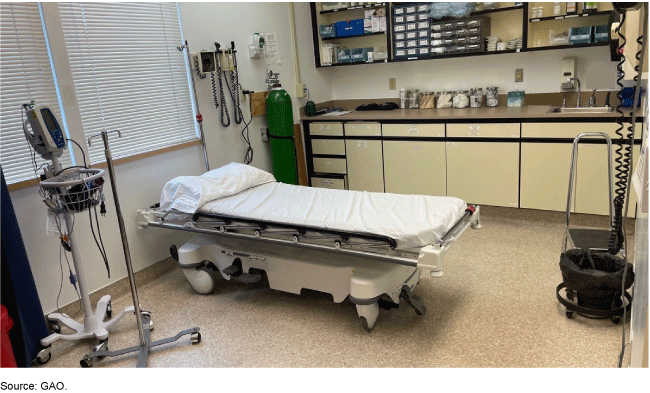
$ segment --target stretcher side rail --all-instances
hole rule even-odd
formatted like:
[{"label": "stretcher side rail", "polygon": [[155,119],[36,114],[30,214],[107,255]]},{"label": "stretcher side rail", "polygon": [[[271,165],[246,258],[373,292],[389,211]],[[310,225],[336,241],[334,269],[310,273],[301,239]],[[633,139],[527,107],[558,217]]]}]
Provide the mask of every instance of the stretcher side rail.
[{"label": "stretcher side rail", "polygon": [[[359,256],[372,258],[403,265],[428,269],[432,276],[440,276],[445,253],[470,225],[475,229],[480,229],[480,206],[468,206],[467,210],[441,238],[433,244],[407,250],[397,249],[395,240],[386,236],[340,231],[304,226],[254,220],[203,213],[196,213],[189,218],[189,214],[180,214],[184,219],[154,207],[138,211],[147,221],[139,223],[140,229],[149,226],[218,235],[246,238],[252,238],[264,241],[294,245],[331,251],[335,250]],[[363,240],[367,243],[356,243],[349,240],[355,238]],[[331,240],[335,242],[323,243]]]}]

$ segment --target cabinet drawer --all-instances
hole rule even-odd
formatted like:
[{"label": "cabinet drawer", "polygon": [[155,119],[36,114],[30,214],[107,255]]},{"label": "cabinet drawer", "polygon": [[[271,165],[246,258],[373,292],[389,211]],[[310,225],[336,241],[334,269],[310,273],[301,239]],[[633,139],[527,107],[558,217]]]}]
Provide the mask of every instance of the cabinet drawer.
[{"label": "cabinet drawer", "polygon": [[343,136],[343,123],[310,123],[310,135],[317,135],[338,136]]},{"label": "cabinet drawer", "polygon": [[514,138],[519,138],[520,134],[520,123],[472,123],[468,124],[447,124],[447,137],[491,137]]},{"label": "cabinet drawer", "polygon": [[315,154],[344,155],[345,155],[345,144],[343,139],[312,139],[311,143],[312,145],[312,153]]},{"label": "cabinet drawer", "polygon": [[[568,138],[573,139],[579,134],[587,132],[602,132],[608,135],[613,139],[617,139],[616,130],[619,125],[615,122],[600,123],[590,122],[581,122],[579,123],[522,123],[522,137],[535,138]],[[637,122],[635,129],[635,139],[641,139],[642,123]],[[628,123],[625,123],[627,128]]]},{"label": "cabinet drawer", "polygon": [[378,123],[363,123],[345,123],[345,136],[381,136],[381,125]]},{"label": "cabinet drawer", "polygon": [[345,179],[343,178],[316,177],[312,177],[311,180],[312,187],[325,188],[334,189],[338,189],[342,190],[346,189],[345,184]]},{"label": "cabinet drawer", "polygon": [[383,136],[396,137],[444,137],[445,133],[445,128],[444,124],[384,124],[382,127],[382,132]]},{"label": "cabinet drawer", "polygon": [[346,159],[342,158],[313,158],[313,162],[314,172],[321,173],[328,173],[347,174]]}]

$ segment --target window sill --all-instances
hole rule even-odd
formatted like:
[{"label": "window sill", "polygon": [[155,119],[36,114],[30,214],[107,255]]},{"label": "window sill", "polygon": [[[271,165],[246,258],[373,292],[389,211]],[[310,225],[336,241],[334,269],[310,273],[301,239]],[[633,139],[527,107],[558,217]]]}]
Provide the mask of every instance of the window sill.
[{"label": "window sill", "polygon": [[[136,161],[146,158],[170,152],[187,148],[201,144],[201,139],[197,139],[191,141],[151,151],[141,153],[113,160],[114,165],[118,165]],[[34,179],[25,180],[20,182],[9,184],[7,186],[9,191],[11,191],[29,187],[40,184],[40,179],[32,178]],[[90,165],[93,168],[106,168],[107,164],[105,161]]]}]

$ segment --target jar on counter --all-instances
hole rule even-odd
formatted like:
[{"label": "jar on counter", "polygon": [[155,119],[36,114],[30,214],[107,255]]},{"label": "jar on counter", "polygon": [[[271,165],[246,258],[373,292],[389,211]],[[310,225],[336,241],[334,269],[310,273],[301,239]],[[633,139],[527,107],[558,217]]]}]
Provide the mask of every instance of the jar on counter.
[{"label": "jar on counter", "polygon": [[498,87],[487,87],[486,90],[486,106],[489,107],[494,107],[498,106],[499,102],[498,95]]},{"label": "jar on counter", "polygon": [[475,108],[481,107],[482,106],[483,98],[483,93],[482,88],[473,88],[475,89],[470,89],[470,107]]},{"label": "jar on counter", "polygon": [[453,107],[461,109],[469,106],[469,92],[467,91],[459,90],[461,91],[457,91],[453,97]]},{"label": "jar on counter", "polygon": [[437,99],[437,105],[436,105],[438,109],[449,108],[453,107],[452,106],[452,93],[445,91],[440,93]]}]

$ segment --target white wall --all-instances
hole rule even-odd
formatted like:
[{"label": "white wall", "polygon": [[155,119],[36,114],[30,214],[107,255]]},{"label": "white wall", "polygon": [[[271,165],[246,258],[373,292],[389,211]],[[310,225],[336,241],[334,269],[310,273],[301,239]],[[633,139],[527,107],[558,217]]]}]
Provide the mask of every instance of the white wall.
[{"label": "white wall", "polygon": [[[398,97],[400,88],[415,88],[434,91],[468,89],[474,87],[498,86],[501,93],[517,89],[530,93],[560,92],[560,60],[567,56],[577,56],[577,74],[581,81],[583,91],[587,89],[615,89],[615,63],[609,61],[609,54],[607,46],[575,50],[559,50],[443,59],[343,67],[333,67],[327,71],[331,72],[333,99],[389,97]],[[515,68],[524,68],[524,83],[514,83]],[[397,90],[392,91],[388,89],[388,80],[391,76],[396,78]]]},{"label": "white wall", "polygon": [[[298,122],[298,105],[304,105],[305,99],[296,100],[293,87],[295,83],[288,3],[180,3],[180,10],[184,38],[189,42],[191,52],[212,49],[215,40],[228,47],[233,39],[238,49],[238,65],[240,82],[244,88],[256,91],[266,90],[264,61],[249,59],[246,48],[255,32],[275,32],[278,37],[282,66],[272,66],[273,71],[280,72],[280,80],[292,97],[294,108],[294,122]],[[189,237],[188,233],[152,228],[141,230],[137,228],[138,217],[136,211],[157,202],[163,185],[173,177],[181,175],[196,175],[203,172],[203,155],[199,145],[115,166],[121,205],[125,221],[134,270],[138,271],[169,256],[168,248],[172,244],[181,244]],[[38,186],[11,191],[11,195],[41,302],[46,313],[55,311],[60,282],[59,247],[58,237],[46,236],[46,208],[38,194]],[[86,213],[77,216],[73,235],[81,245],[80,261],[85,266],[87,287],[92,292],[127,276],[110,186],[106,184],[105,191],[108,213],[105,218],[100,217],[103,239],[111,267],[111,279],[107,278],[103,262],[92,238]],[[241,137],[242,125],[233,124],[225,130],[219,123],[218,113],[213,104],[210,78],[202,80],[195,79],[199,104],[204,120],[204,128],[211,169],[233,161],[242,163],[246,146]],[[330,100],[329,75],[313,67],[313,44],[298,37],[301,79],[311,90],[311,98],[317,102]],[[266,124],[264,116],[253,119],[250,130],[254,153],[253,165],[266,170],[271,170],[270,152],[267,143],[261,141],[259,128]],[[76,105],[69,70],[56,66],[58,75],[72,133],[77,135],[82,132],[73,110]],[[58,19],[55,2],[43,5],[48,32],[57,48],[54,62],[63,62],[61,28],[56,26]],[[67,266],[64,259],[64,280],[59,305],[63,306],[78,298],[68,280]],[[308,3],[296,4],[297,28],[311,30]],[[249,113],[245,109],[244,118],[249,119]],[[229,108],[232,117],[232,103]]]}]

